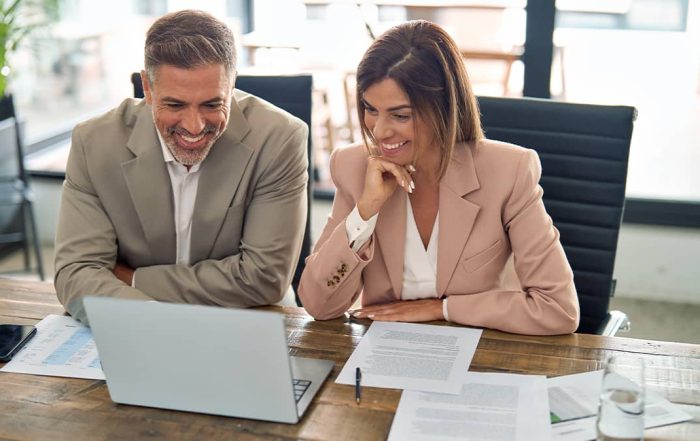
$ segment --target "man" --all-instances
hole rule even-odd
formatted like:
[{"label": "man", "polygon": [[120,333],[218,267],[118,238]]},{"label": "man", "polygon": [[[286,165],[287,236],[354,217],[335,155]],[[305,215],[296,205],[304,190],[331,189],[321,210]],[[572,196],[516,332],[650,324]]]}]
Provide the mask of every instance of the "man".
[{"label": "man", "polygon": [[235,90],[235,48],[231,29],[214,17],[199,11],[181,11],[161,17],[148,31],[145,47],[144,100],[127,99],[113,111],[75,127],[67,168],[57,229],[55,285],[58,297],[69,313],[79,320],[86,321],[81,298],[90,295],[242,307],[278,302],[288,290],[301,245],[306,213],[307,160],[306,151],[308,127],[301,121],[251,95]]}]

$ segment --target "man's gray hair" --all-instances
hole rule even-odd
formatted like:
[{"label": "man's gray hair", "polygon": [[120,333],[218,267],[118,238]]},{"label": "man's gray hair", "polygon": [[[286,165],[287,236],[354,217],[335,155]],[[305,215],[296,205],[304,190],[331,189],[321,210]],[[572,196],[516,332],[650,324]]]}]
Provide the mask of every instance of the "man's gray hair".
[{"label": "man's gray hair", "polygon": [[196,10],[182,10],[165,15],[158,19],[148,30],[145,45],[145,68],[149,83],[153,84],[156,69],[162,65],[171,65],[176,67],[188,69],[213,64],[223,64],[228,74],[234,74],[236,67],[236,52],[233,33],[227,25],[210,14]]}]

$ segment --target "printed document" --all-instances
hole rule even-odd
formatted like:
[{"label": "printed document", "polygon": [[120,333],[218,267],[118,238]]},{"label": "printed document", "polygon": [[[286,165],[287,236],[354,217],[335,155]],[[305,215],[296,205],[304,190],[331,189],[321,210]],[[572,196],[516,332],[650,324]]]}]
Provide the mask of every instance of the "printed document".
[{"label": "printed document", "polygon": [[37,333],[0,371],[40,375],[95,379],[105,379],[104,374],[102,370],[97,351],[90,329],[68,316],[49,315],[36,325]]},{"label": "printed document", "polygon": [[393,441],[449,441],[466,440],[501,441],[550,440],[551,433],[545,376],[468,372],[463,375],[461,393],[456,395],[411,391],[403,391],[388,440]]},{"label": "printed document", "polygon": [[468,369],[483,330],[466,328],[391,322],[373,322],[336,379],[336,383],[355,385],[355,369],[360,366],[362,373],[362,386],[366,386],[458,394],[462,387],[463,375]]},{"label": "printed document", "polygon": [[[557,377],[548,379],[548,389],[550,413],[552,424],[552,439],[559,441],[586,441],[596,438],[596,419],[598,402],[602,384],[603,370]],[[691,416],[684,412],[678,407],[654,392],[646,390],[645,419],[645,428],[651,428],[690,420]]]}]

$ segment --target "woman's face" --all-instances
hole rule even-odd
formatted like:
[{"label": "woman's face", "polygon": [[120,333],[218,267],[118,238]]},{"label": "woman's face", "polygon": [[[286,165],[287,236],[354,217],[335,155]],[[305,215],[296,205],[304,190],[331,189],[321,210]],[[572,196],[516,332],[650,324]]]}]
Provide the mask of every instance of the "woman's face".
[{"label": "woman's face", "polygon": [[406,165],[416,162],[427,152],[433,137],[426,123],[418,117],[407,95],[394,79],[387,78],[371,85],[365,92],[362,97],[364,109],[364,122],[376,141],[378,150],[384,158],[397,164]]}]

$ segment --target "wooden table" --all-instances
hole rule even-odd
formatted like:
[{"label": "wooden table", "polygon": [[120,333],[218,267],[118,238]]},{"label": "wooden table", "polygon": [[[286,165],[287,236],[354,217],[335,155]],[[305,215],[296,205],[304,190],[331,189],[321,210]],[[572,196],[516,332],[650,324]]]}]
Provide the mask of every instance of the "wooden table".
[{"label": "wooden table", "polygon": [[[356,405],[353,386],[334,384],[334,379],[371,322],[351,323],[344,320],[315,321],[301,308],[284,308],[287,318],[290,352],[294,355],[334,360],[336,367],[300,423],[290,425],[113,404],[103,381],[0,373],[0,439],[23,440],[132,440],[145,438],[155,440],[251,440],[255,439],[382,440],[387,437],[400,396],[399,390],[364,387],[361,406]],[[520,336],[485,329],[471,366],[471,370],[539,374],[555,376],[599,369],[607,355],[618,353],[642,357],[647,363],[646,379],[648,387],[676,403],[695,418],[691,422],[646,430],[645,440],[700,440],[700,345],[659,342],[616,337],[612,338],[580,334],[550,337]],[[0,322],[21,324],[34,324],[48,314],[63,314],[63,309],[57,302],[52,285],[43,283],[0,280]]]}]

